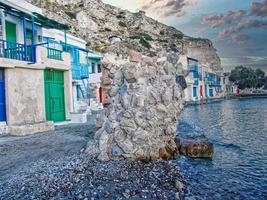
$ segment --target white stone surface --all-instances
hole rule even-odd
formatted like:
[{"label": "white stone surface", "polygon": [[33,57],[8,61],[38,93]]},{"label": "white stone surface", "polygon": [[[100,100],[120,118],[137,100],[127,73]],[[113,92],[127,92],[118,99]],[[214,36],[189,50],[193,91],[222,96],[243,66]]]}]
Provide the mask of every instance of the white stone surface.
[{"label": "white stone surface", "polygon": [[184,99],[184,94],[180,86],[176,81],[176,77],[179,73],[176,63],[170,63],[166,61],[161,64],[154,63],[150,66],[142,67],[142,55],[141,61],[132,63],[126,60],[121,60],[112,64],[111,60],[104,59],[103,64],[103,76],[102,80],[104,109],[98,120],[97,124],[98,130],[95,135],[95,144],[88,143],[87,153],[95,152],[99,159],[103,160],[110,159],[131,159],[146,160],[167,159],[171,157],[176,150],[174,142],[176,131],[177,120],[183,107]]},{"label": "white stone surface", "polygon": [[0,135],[8,134],[8,127],[6,123],[7,122],[0,122]]}]

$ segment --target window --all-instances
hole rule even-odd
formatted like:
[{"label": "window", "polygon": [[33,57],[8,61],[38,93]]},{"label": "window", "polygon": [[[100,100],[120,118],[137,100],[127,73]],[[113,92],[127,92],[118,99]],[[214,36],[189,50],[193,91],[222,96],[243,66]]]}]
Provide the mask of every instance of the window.
[{"label": "window", "polygon": [[[30,29],[26,29],[26,44],[28,45],[32,45],[33,44],[32,37],[33,33],[32,35],[32,30]],[[34,34],[34,39],[36,43],[37,32],[35,29]]]},{"label": "window", "polygon": [[197,87],[193,87],[193,97],[197,97]]},{"label": "window", "polygon": [[26,44],[28,45],[32,45],[32,31],[28,29],[26,29]]},{"label": "window", "polygon": [[95,73],[95,63],[92,63],[92,69],[91,73]]},{"label": "window", "polygon": [[38,43],[41,43],[42,41],[42,36],[40,35],[37,36]]},{"label": "window", "polygon": [[101,64],[99,64],[98,63],[97,68],[98,73],[101,73],[102,69],[101,71]]}]

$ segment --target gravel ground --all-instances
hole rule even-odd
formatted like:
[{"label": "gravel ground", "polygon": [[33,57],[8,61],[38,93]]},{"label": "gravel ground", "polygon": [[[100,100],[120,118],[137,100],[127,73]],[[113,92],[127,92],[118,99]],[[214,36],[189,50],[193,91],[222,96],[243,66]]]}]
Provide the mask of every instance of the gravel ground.
[{"label": "gravel ground", "polygon": [[18,169],[26,164],[33,163],[43,159],[57,159],[63,157],[68,156],[79,153],[83,147],[87,144],[88,140],[92,138],[94,134],[95,130],[93,125],[89,123],[76,126],[75,124],[57,127],[54,132],[49,132],[43,133],[27,136],[22,137],[0,136],[0,182],[2,176],[15,173]]},{"label": "gravel ground", "polygon": [[54,160],[43,160],[22,168],[15,174],[6,178],[0,185],[0,189],[1,199],[9,200],[18,199],[84,199],[179,199],[183,193],[183,189],[182,178],[177,168],[169,162],[163,162],[147,163],[124,161],[112,161],[102,162],[86,158],[86,155],[81,154]]},{"label": "gravel ground", "polygon": [[95,122],[93,116],[87,124],[79,125],[69,125],[57,127],[55,132],[51,132],[22,137],[9,137],[11,136],[0,137],[0,199],[6,200],[55,199],[81,199],[85,200],[96,199],[181,199],[183,196],[183,181],[178,168],[170,162],[163,162],[145,163],[130,161],[113,161],[101,162],[87,157],[81,151],[90,139],[92,139],[95,131]]}]

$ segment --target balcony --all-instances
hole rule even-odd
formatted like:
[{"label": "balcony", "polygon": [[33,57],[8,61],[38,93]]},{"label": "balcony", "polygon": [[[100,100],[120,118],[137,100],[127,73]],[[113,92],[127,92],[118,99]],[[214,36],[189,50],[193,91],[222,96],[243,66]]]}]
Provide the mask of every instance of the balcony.
[{"label": "balcony", "polygon": [[88,64],[74,63],[72,63],[72,78],[75,80],[80,80],[89,78],[89,68]]},{"label": "balcony", "polygon": [[196,64],[189,64],[188,68],[190,72],[198,72],[198,65]]},{"label": "balcony", "polygon": [[3,40],[0,40],[0,58],[12,59],[14,60],[21,61],[25,61],[31,63],[36,63],[37,61],[36,54],[37,56],[37,48],[42,47],[46,48],[46,51],[47,59],[52,59],[56,60],[63,61],[63,51],[59,49],[50,47],[48,43],[44,43],[33,45],[26,45],[19,43],[11,42]]},{"label": "balcony", "polygon": [[21,61],[25,61],[35,63],[36,61],[36,46],[32,45],[26,45],[18,43],[6,41],[4,40],[0,40],[0,57],[3,58],[17,60]]}]

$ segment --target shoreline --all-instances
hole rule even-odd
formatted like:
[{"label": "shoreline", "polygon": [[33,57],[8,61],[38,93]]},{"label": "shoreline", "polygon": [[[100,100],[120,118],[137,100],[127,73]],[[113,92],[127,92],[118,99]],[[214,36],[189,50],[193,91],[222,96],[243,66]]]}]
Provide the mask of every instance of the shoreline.
[{"label": "shoreline", "polygon": [[267,94],[241,94],[239,95],[234,95],[218,98],[213,98],[201,100],[195,101],[187,101],[185,105],[185,106],[189,106],[200,105],[212,103],[219,102],[226,100],[239,99],[252,99],[263,98],[267,98]]}]

